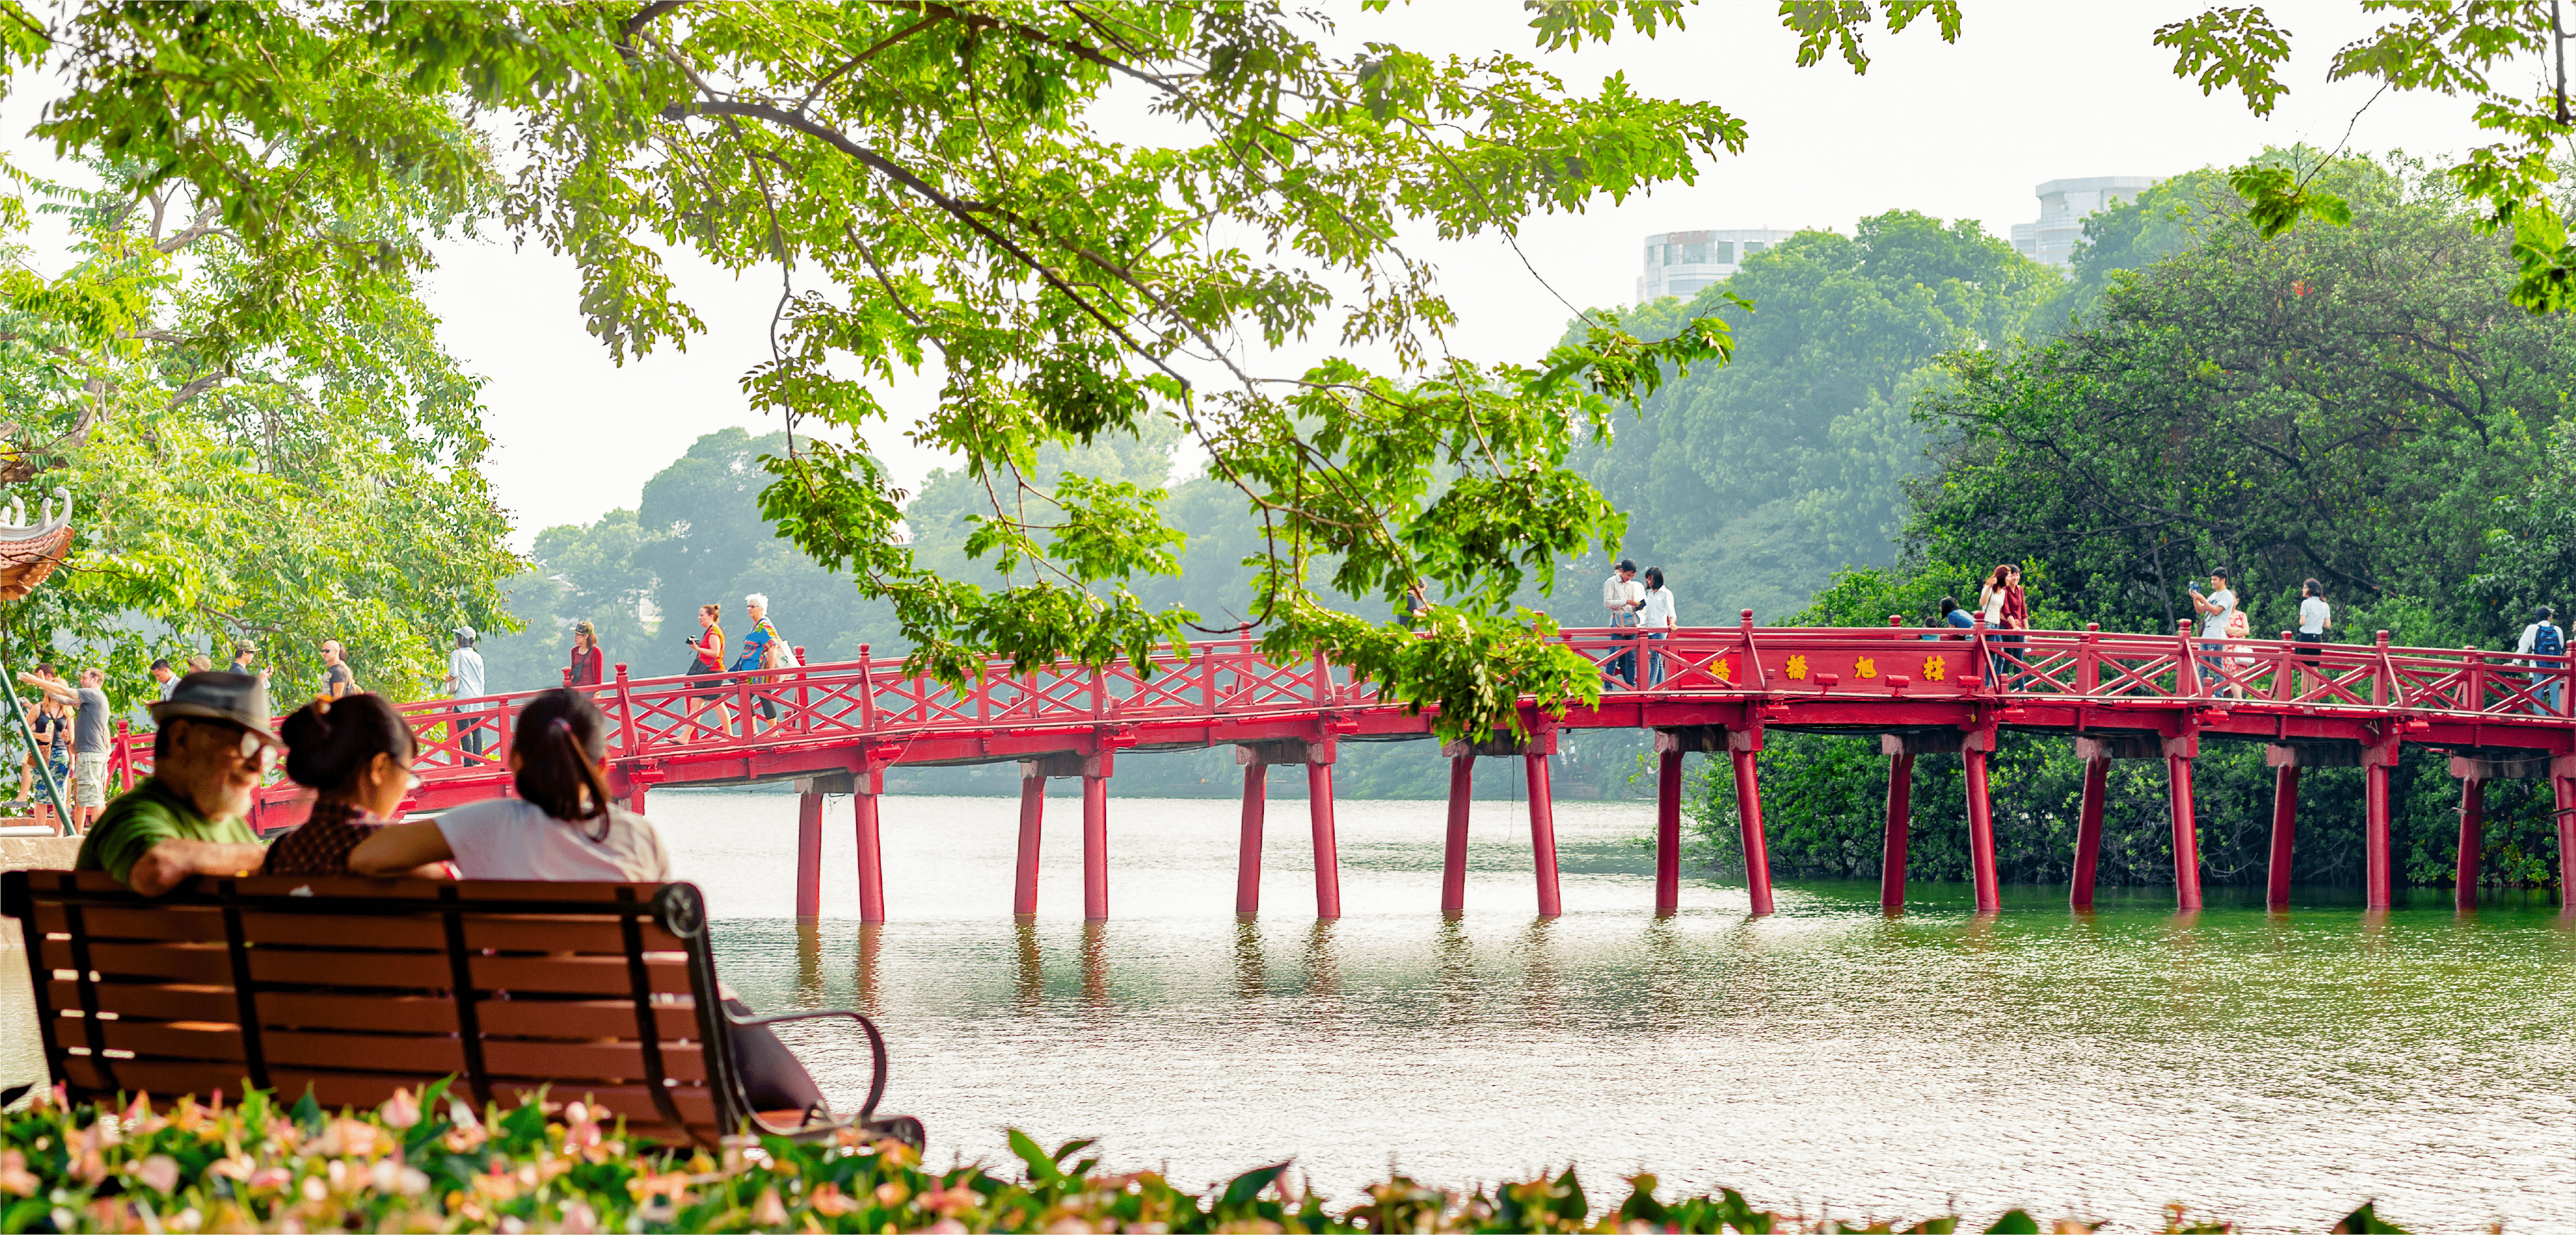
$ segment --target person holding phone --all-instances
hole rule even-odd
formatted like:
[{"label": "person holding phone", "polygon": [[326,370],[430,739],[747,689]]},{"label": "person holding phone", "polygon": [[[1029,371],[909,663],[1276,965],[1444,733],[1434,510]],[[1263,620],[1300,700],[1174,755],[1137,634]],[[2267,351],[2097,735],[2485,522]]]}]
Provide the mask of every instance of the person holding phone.
[{"label": "person holding phone", "polygon": [[2204,674],[2204,690],[2214,689],[2223,679],[2223,657],[2219,654],[2224,644],[2215,641],[2226,639],[2229,625],[2238,610],[2238,598],[2229,586],[2228,577],[2224,571],[2214,571],[2209,575],[2210,591],[2205,595],[2197,587],[2190,589],[2195,611],[2203,616],[2202,639],[2200,663]]}]

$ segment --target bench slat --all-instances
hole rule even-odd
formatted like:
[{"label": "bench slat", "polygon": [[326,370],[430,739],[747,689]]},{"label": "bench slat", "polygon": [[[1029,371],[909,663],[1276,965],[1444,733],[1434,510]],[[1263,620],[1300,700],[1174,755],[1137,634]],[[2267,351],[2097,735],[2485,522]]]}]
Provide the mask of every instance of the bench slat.
[{"label": "bench slat", "polygon": [[[508,990],[513,992],[618,995],[631,993],[632,985],[625,957],[567,957],[481,956],[471,959],[477,988]],[[648,954],[646,967],[650,991],[657,993],[687,993],[692,991],[684,953]]]},{"label": "bench slat", "polygon": [[[574,1039],[632,1039],[637,1027],[633,1002],[626,1000],[537,1001],[487,1001],[478,1006],[479,1021],[487,1037],[567,1038]],[[656,1004],[654,1014],[656,1027],[665,1042],[690,1039],[699,1032],[694,1002],[684,995],[676,1004]]]},{"label": "bench slat", "polygon": [[444,996],[409,995],[403,996],[263,991],[257,996],[260,1017],[267,1027],[323,1031],[341,1030],[406,1031],[449,1035],[459,1030],[454,1003]]},{"label": "bench slat", "polygon": [[310,914],[246,911],[242,914],[243,937],[253,945],[293,945],[440,950],[447,947],[443,923],[436,917]]},{"label": "bench slat", "polygon": [[380,951],[312,951],[272,948],[249,949],[249,965],[254,982],[298,986],[429,989],[447,987],[454,980],[447,957],[441,953]]},{"label": "bench slat", "polygon": [[[232,974],[228,949],[220,945],[185,943],[160,944],[124,942],[92,942],[88,949],[92,971],[108,976],[176,979],[186,982],[230,987]],[[47,969],[69,969],[73,962],[68,943],[48,940],[42,956]]]},{"label": "bench slat", "polygon": [[[128,939],[224,943],[226,937],[220,910],[193,907],[137,908],[114,906],[85,906],[82,912],[83,928],[92,941]],[[39,902],[33,906],[38,931],[49,934],[69,934],[70,912],[61,902]]]},{"label": "bench slat", "polygon": [[[122,983],[102,987],[103,1008],[130,1019],[230,1021],[236,1016],[238,1005],[233,991],[228,986]],[[45,983],[45,999],[49,1008],[76,1012],[81,1007],[77,982],[56,978]],[[57,1032],[70,1037],[80,1034],[77,1018],[66,1025],[57,1027]]]},{"label": "bench slat", "polygon": [[[633,1042],[550,1042],[486,1038],[483,1049],[487,1067],[494,1076],[553,1078],[564,1084],[574,1083],[572,1078],[614,1078],[640,1082],[645,1075],[642,1049]],[[664,1077],[685,1082],[702,1081],[707,1078],[701,1047],[663,1044]]]},{"label": "bench slat", "polygon": [[[500,951],[607,954],[622,957],[626,949],[622,924],[593,917],[570,917],[555,915],[495,915],[465,919],[464,930],[467,947]],[[641,943],[645,951],[683,953],[687,944],[649,921],[640,924]]]},{"label": "bench slat", "polygon": [[439,1075],[464,1072],[466,1066],[461,1041],[453,1036],[368,1035],[269,1029],[262,1034],[262,1045],[273,1074],[281,1067],[327,1068],[350,1067]]},{"label": "bench slat", "polygon": [[[243,1058],[241,1032],[236,1024],[207,1021],[151,1021],[102,1019],[100,1026],[102,1039],[109,1049],[133,1051],[139,1056],[168,1060],[218,1061],[239,1072]],[[84,1030],[76,1021],[58,1030],[68,1043],[85,1044]],[[121,1074],[127,1061],[111,1059]]]}]

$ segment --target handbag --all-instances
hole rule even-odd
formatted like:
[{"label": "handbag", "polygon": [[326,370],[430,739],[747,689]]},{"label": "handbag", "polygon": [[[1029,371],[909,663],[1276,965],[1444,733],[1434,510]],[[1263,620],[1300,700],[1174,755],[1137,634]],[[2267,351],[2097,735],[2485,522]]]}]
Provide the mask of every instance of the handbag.
[{"label": "handbag", "polygon": [[782,670],[800,667],[801,663],[792,647],[786,644],[783,638],[773,632],[764,651],[762,668],[772,670]]}]

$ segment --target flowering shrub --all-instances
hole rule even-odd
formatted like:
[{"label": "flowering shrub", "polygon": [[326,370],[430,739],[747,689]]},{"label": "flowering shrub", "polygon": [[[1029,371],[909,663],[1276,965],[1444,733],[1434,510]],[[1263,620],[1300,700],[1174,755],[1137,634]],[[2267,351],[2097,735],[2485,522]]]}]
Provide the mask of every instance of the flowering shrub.
[{"label": "flowering shrub", "polygon": [[[308,1096],[290,1106],[254,1089],[232,1106],[186,1098],[161,1111],[139,1096],[129,1107],[68,1105],[57,1090],[0,1117],[0,1230],[9,1231],[1058,1231],[1451,1231],[1956,1232],[1955,1215],[1898,1228],[1754,1211],[1734,1190],[1659,1203],[1653,1175],[1634,1176],[1620,1205],[1596,1217],[1573,1171],[1461,1194],[1398,1177],[1367,1187],[1361,1203],[1338,1211],[1290,1180],[1285,1162],[1249,1172],[1206,1194],[1175,1189],[1155,1172],[1105,1173],[1080,1140],[1049,1153],[1017,1131],[1009,1140],[1026,1173],[1010,1179],[977,1165],[927,1172],[907,1145],[842,1138],[805,1144],[772,1137],[729,1137],[715,1154],[633,1144],[582,1101],[473,1110],[438,1083],[416,1097],[405,1091],[372,1112],[328,1114]],[[2096,1224],[2066,1220],[2043,1226],[2016,1209],[1989,1230],[2001,1232],[2090,1232]],[[2333,1230],[2391,1232],[2364,1207]],[[2165,1231],[2225,1231],[2227,1226],[2192,1224],[2173,1209]]]}]

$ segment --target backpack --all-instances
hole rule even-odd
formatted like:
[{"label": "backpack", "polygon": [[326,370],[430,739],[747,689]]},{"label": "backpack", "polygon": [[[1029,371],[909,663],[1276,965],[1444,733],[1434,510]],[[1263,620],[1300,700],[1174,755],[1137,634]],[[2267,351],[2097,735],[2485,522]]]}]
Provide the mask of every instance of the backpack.
[{"label": "backpack", "polygon": [[2566,647],[2563,631],[2552,623],[2539,623],[2535,627],[2533,652],[2539,655],[2553,657],[2564,655]]}]

